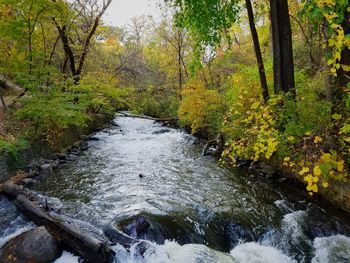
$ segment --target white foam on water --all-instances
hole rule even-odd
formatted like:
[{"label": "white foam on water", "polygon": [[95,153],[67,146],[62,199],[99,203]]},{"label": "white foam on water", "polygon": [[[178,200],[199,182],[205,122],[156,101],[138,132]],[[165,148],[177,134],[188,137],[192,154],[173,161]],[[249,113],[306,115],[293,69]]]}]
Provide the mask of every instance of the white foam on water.
[{"label": "white foam on water", "polygon": [[180,245],[173,241],[166,241],[164,245],[158,245],[148,242],[150,246],[142,257],[137,252],[137,245],[134,245],[131,249],[129,254],[124,248],[119,246],[114,248],[116,252],[117,262],[130,263],[208,263],[294,263],[296,262],[275,248],[267,246],[264,246],[254,242],[242,244],[239,245],[232,250],[230,254],[225,253],[214,250],[204,245],[198,244],[190,244]]},{"label": "white foam on water", "polygon": [[315,251],[315,255],[313,259],[312,258],[312,263],[350,263],[350,237],[345,236],[341,235],[334,235],[328,237],[316,238],[313,243]]},{"label": "white foam on water", "polygon": [[284,215],[282,222],[282,229],[285,237],[292,242],[300,242],[300,240],[307,240],[303,230],[302,225],[305,221],[306,211],[294,211],[294,212]]},{"label": "white foam on water", "polygon": [[277,249],[273,247],[268,246],[264,246],[254,242],[250,242],[248,243],[240,244],[233,249],[230,253],[234,260],[233,262],[246,263],[295,263],[295,261]]},{"label": "white foam on water", "polygon": [[79,261],[79,257],[72,254],[66,251],[64,251],[61,256],[61,257],[54,261],[54,263],[78,263]]}]

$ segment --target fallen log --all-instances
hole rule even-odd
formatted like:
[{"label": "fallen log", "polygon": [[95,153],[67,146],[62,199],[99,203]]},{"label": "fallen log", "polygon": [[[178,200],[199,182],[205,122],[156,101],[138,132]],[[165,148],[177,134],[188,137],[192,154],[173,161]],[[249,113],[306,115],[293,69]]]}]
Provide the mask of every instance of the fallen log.
[{"label": "fallen log", "polygon": [[71,250],[90,262],[95,262],[108,263],[113,262],[115,252],[106,244],[97,239],[82,232],[80,230],[66,222],[53,218],[46,212],[44,210],[37,206],[23,195],[18,195],[14,202],[14,203],[21,212],[38,226],[45,226],[51,235],[57,240],[61,242]]},{"label": "fallen log", "polygon": [[[24,214],[29,219],[39,226],[45,226],[51,235],[74,253],[80,256],[89,262],[95,262],[108,263],[113,261],[115,253],[108,244],[99,240],[85,232],[63,220],[58,216],[54,216],[53,213],[49,213],[47,203],[41,199],[32,192],[24,188],[12,183],[7,183],[0,185],[0,192],[10,198],[14,199],[14,203],[20,212]],[[118,243],[127,248],[130,248],[131,244],[140,242],[122,233],[118,234],[117,229],[114,233],[114,243]]]},{"label": "fallen log", "polygon": [[4,87],[6,89],[12,90],[16,92],[22,93],[25,92],[25,89],[16,84],[12,82],[6,77],[4,75],[0,74],[0,85]]},{"label": "fallen log", "polygon": [[166,123],[169,122],[174,122],[178,121],[178,118],[157,118],[141,115],[137,115],[124,112],[120,112],[118,113],[120,117],[125,117],[136,118],[152,120],[158,122],[162,122]]}]

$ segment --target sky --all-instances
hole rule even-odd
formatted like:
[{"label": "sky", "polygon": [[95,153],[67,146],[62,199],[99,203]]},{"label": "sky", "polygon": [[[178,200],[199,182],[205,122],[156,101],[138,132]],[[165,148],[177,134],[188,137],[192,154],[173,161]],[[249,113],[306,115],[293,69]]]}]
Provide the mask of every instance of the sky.
[{"label": "sky", "polygon": [[123,26],[128,24],[133,17],[138,16],[144,15],[149,16],[147,15],[152,15],[156,18],[160,15],[160,11],[157,6],[157,3],[162,3],[164,0],[113,0],[107,11],[103,19],[106,24],[116,26]]}]

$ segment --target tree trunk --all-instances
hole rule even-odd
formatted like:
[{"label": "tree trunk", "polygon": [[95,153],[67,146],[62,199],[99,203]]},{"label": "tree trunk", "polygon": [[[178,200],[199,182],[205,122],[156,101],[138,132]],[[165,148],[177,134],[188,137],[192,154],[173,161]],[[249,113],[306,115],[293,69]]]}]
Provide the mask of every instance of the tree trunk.
[{"label": "tree trunk", "polygon": [[263,98],[265,102],[267,102],[269,98],[269,94],[268,89],[266,77],[263,60],[258,36],[254,21],[254,15],[251,2],[250,0],[246,0],[246,5],[247,9],[250,28],[253,40],[256,57],[258,65],[259,74],[262,91]]},{"label": "tree trunk", "polygon": [[[347,86],[350,81],[350,71],[348,71],[344,70],[342,66],[341,66],[337,72],[337,83],[340,89],[341,89]],[[342,52],[340,64],[349,67],[350,65],[350,51],[348,47],[345,47]],[[350,12],[346,12],[344,22],[343,20],[342,26],[344,30],[344,35],[346,35],[350,34],[350,23],[349,25],[350,17]],[[350,2],[349,0],[349,4],[350,6]]]},{"label": "tree trunk", "polygon": [[272,32],[273,54],[274,82],[274,90],[276,94],[280,93],[281,91],[286,92],[290,92],[294,99],[296,96],[295,84],[294,75],[294,65],[292,45],[292,36],[290,20],[289,16],[288,1],[286,0],[270,0],[270,8],[271,24]]},{"label": "tree trunk", "polygon": [[182,90],[183,82],[182,65],[181,55],[182,53],[182,36],[181,32],[178,32],[178,38],[179,36],[178,43],[178,69],[179,87],[179,101],[182,101]]}]

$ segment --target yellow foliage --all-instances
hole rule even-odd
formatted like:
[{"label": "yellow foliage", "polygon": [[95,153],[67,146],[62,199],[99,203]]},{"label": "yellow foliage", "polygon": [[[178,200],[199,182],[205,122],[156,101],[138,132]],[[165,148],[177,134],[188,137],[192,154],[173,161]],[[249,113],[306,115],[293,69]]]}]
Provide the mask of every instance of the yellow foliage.
[{"label": "yellow foliage", "polygon": [[195,133],[201,129],[210,128],[209,125],[215,123],[212,119],[219,119],[220,108],[224,105],[221,97],[219,93],[215,90],[210,90],[205,87],[203,83],[193,81],[185,86],[183,92],[183,99],[180,104],[178,115],[179,115],[180,121],[186,124],[191,125],[192,132]]}]

